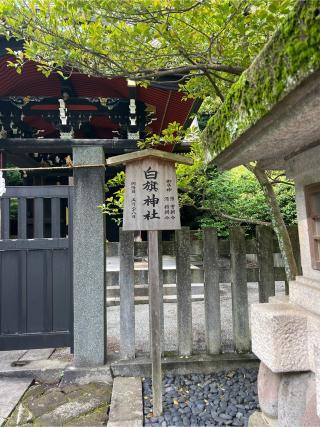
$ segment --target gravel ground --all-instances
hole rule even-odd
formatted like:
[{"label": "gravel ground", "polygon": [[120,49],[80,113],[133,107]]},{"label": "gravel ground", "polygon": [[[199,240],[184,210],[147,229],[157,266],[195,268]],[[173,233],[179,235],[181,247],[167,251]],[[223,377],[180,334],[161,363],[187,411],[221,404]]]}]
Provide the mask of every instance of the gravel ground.
[{"label": "gravel ground", "polygon": [[[227,283],[220,285],[221,328],[222,350],[225,352],[233,350],[232,345],[232,314],[231,285]],[[149,306],[146,304],[135,306],[136,324],[136,352],[149,352]],[[164,310],[165,327],[164,336],[165,341],[164,345],[165,351],[173,351],[177,350],[177,312],[176,303],[164,303]],[[204,304],[203,300],[192,304],[193,348],[195,352],[205,350]],[[119,351],[120,323],[120,315],[119,306],[115,306],[107,308],[107,316],[108,352]],[[258,283],[248,283],[248,295],[249,305],[258,301]],[[284,282],[276,282],[276,295],[284,294]]]},{"label": "gravel ground", "polygon": [[152,410],[152,395],[151,378],[146,378],[143,383],[145,427],[155,427],[190,426],[194,427],[215,426],[247,426],[250,414],[259,408],[256,383],[257,369],[240,368],[236,370],[226,370],[207,375],[192,374],[182,376],[166,375],[163,381],[163,415],[159,417],[153,417]]}]

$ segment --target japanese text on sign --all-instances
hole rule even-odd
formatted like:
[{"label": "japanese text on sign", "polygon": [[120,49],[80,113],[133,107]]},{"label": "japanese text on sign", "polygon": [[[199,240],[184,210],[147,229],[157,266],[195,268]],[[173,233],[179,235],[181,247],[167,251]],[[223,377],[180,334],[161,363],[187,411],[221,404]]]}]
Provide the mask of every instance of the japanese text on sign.
[{"label": "japanese text on sign", "polygon": [[129,163],[126,170],[126,186],[125,199],[124,222],[123,228],[129,230],[167,230],[180,228],[180,218],[178,204],[175,171],[174,163],[162,161],[155,159],[146,158],[135,162]]}]

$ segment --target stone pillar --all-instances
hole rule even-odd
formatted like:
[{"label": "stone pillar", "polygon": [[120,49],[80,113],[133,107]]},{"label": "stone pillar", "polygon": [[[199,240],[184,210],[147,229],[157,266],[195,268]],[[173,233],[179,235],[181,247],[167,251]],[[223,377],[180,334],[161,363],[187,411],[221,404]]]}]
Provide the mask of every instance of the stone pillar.
[{"label": "stone pillar", "polygon": [[73,146],[73,158],[74,166],[81,165],[100,165],[96,167],[80,168],[74,168],[74,196],[73,219],[73,290],[74,312],[74,362],[76,366],[95,366],[104,364],[106,357],[106,301],[105,278],[106,271],[105,234],[105,218],[98,206],[104,203],[104,188],[105,170],[103,166],[105,162],[103,147],[83,146]]},{"label": "stone pillar", "polygon": [[260,364],[257,382],[258,388],[258,392],[260,408],[263,413],[268,417],[274,419],[278,419],[278,412],[279,390],[282,375],[278,373],[273,373],[262,361]]}]

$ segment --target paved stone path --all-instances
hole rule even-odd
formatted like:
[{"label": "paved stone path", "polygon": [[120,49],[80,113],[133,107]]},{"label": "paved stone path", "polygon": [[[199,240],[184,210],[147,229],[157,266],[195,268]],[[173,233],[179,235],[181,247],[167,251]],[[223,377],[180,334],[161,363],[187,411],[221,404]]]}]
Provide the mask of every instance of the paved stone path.
[{"label": "paved stone path", "polygon": [[10,370],[18,365],[22,366],[24,362],[40,360],[45,360],[49,358],[52,354],[54,350],[52,347],[48,349],[26,350],[0,351],[0,372],[4,372]]},{"label": "paved stone path", "polygon": [[82,385],[49,386],[44,384],[36,384],[30,387],[16,407],[12,414],[5,425],[9,427],[14,426],[36,425],[52,427],[65,425],[72,426],[94,426],[106,424],[107,418],[107,412],[110,402],[112,385],[103,383],[90,383]]},{"label": "paved stone path", "polygon": [[18,402],[29,387],[32,381],[33,380],[22,378],[0,378],[0,427],[4,424],[7,418],[15,408]]},{"label": "paved stone path", "polygon": [[[94,426],[106,424],[112,388],[112,379],[108,368],[93,370],[67,368],[72,360],[70,349],[62,348],[60,349],[50,349],[7,351],[0,351],[0,426],[23,426],[27,425],[56,426],[68,425],[85,426]],[[62,377],[64,367],[66,369]]]},{"label": "paved stone path", "polygon": [[[7,418],[15,408],[17,404],[32,383],[32,378],[10,378],[2,377],[0,380],[0,426],[3,425]],[[19,370],[26,361],[33,361],[46,359],[53,353],[54,349],[45,349],[41,350],[32,350],[0,351],[0,372],[9,372],[15,369]]]}]

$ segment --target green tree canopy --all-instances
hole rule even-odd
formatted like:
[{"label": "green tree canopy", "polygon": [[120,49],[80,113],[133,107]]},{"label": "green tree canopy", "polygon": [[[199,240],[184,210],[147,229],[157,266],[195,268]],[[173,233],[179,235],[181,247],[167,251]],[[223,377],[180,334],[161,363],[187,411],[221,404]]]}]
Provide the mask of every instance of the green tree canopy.
[{"label": "green tree canopy", "polygon": [[[33,60],[38,63],[39,70],[48,75],[53,69],[64,76],[79,71],[91,76],[130,78],[144,84],[160,78],[170,82],[179,83],[190,97],[207,98],[210,108],[209,113],[215,112],[231,85],[248,66],[295,3],[294,0],[96,0],[2,0],[0,4],[0,33],[23,41],[24,49],[16,52],[10,51],[14,58],[9,64],[21,72],[26,61]],[[250,167],[263,188],[272,216],[272,221],[284,259],[288,279],[294,277],[297,270],[289,237],[273,189],[264,170],[258,164]]]},{"label": "green tree canopy", "polygon": [[199,97],[214,95],[222,99],[228,88],[249,64],[266,42],[279,23],[293,5],[293,0],[99,0],[92,1],[81,0],[2,0],[0,4],[0,31],[9,38],[13,37],[24,41],[24,51],[11,52],[16,58],[10,63],[20,73],[24,63],[30,59],[39,62],[39,70],[47,74],[54,70],[65,75],[78,71],[93,76],[113,77],[119,76],[145,82],[160,78],[178,81],[192,96]]},{"label": "green tree canopy", "polygon": [[[204,161],[204,154],[201,142],[197,139],[192,144],[191,152],[187,154],[194,162],[192,166],[180,164],[177,167],[177,183],[179,191],[179,203],[182,209],[185,225],[189,225],[193,228],[212,227],[216,228],[220,237],[227,237],[229,233],[228,227],[237,223],[244,225],[249,236],[253,234],[255,225],[263,222],[271,224],[271,211],[261,187],[254,175],[246,168],[242,166],[229,171],[218,171],[216,167],[206,165]],[[282,171],[268,172],[270,182],[274,184],[274,189],[286,226],[296,223],[295,193],[292,181],[288,180]],[[114,218],[119,225],[122,220],[122,210],[124,202],[124,186],[125,174],[123,170],[107,182],[106,190],[111,192],[107,198],[103,210]]]},{"label": "green tree canopy", "polygon": [[[242,166],[228,171],[218,171],[216,167],[206,165],[203,159],[203,145],[197,141],[192,144],[191,158],[194,162],[193,166],[178,165],[177,170],[177,180],[180,193],[180,206],[189,206],[195,210],[193,215],[194,219],[193,227],[211,226],[216,227],[221,238],[228,235],[228,227],[236,222],[245,225],[249,234],[253,232],[255,224],[262,222],[271,223],[271,211],[260,185],[253,174],[246,168]],[[296,214],[293,183],[287,179],[282,171],[268,172],[270,182],[273,184],[278,203],[286,225],[290,225],[296,222]]]}]

